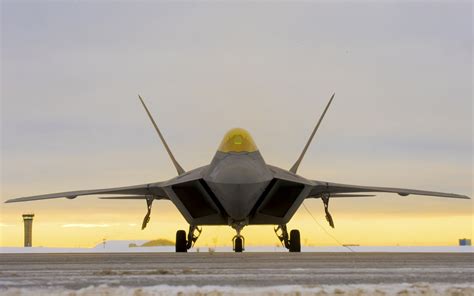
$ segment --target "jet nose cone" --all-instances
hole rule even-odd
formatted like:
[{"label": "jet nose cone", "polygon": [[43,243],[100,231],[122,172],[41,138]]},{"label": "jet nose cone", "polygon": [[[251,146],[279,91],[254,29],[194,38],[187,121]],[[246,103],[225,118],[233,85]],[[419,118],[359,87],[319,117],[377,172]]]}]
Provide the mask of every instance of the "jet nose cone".
[{"label": "jet nose cone", "polygon": [[247,184],[263,182],[271,178],[269,170],[266,166],[259,163],[248,157],[229,157],[222,160],[220,164],[213,169],[207,179],[215,183],[238,184]]},{"label": "jet nose cone", "polygon": [[272,173],[266,165],[259,152],[249,153],[226,153],[217,152],[215,157],[206,176],[204,178],[230,218],[237,221],[244,220],[248,217],[257,201],[273,177]]}]

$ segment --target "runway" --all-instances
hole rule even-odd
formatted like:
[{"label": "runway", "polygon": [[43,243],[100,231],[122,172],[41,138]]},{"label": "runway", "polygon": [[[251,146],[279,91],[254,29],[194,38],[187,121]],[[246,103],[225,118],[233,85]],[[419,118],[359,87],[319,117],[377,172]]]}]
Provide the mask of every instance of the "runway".
[{"label": "runway", "polygon": [[153,288],[155,292],[166,287],[170,289],[190,289],[184,287],[192,285],[196,291],[218,286],[237,287],[241,293],[247,289],[258,291],[278,287],[301,287],[304,296],[304,289],[315,289],[323,287],[375,287],[391,289],[417,283],[443,289],[457,289],[459,295],[473,295],[474,263],[474,253],[292,253],[186,253],[182,254],[170,253],[96,253],[92,254],[0,254],[0,294],[9,295],[28,295],[29,292],[51,294],[55,291],[89,291],[103,288],[129,290],[131,296],[137,288]]}]

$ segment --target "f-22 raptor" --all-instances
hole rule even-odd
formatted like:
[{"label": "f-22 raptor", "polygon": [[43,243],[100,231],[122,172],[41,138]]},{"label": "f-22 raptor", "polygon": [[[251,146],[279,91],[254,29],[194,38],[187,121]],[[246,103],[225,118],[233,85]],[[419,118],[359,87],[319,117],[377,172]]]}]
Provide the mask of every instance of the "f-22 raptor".
[{"label": "f-22 raptor", "polygon": [[187,233],[183,230],[177,230],[175,248],[176,252],[187,252],[195,243],[205,225],[229,225],[237,232],[233,239],[233,250],[241,253],[244,249],[244,238],[241,232],[246,225],[274,225],[276,234],[282,245],[292,252],[301,252],[300,232],[295,229],[288,233],[287,224],[305,199],[314,198],[322,200],[327,220],[332,228],[335,224],[329,210],[329,202],[331,198],[374,196],[373,192],[395,193],[401,196],[416,195],[424,195],[451,198],[467,199],[471,197],[457,194],[398,188],[351,185],[308,179],[297,174],[298,168],[334,97],[333,93],[311,134],[302,152],[292,167],[288,170],[267,164],[258,149],[250,134],[242,128],[233,128],[226,133],[210,164],[186,172],[175,158],[141,96],[139,99],[145,110],[177,171],[178,176],[166,181],[123,187],[103,189],[73,191],[17,198],[6,201],[7,203],[62,198],[74,199],[79,196],[90,195],[108,195],[102,199],[133,199],[146,201],[147,211],[142,224],[143,230],[150,219],[153,200],[170,200],[176,207],[190,225]]}]

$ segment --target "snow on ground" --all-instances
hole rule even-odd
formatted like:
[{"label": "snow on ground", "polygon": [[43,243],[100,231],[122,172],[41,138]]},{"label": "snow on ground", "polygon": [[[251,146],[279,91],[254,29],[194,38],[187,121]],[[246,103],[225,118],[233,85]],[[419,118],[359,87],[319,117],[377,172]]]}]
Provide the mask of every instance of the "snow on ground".
[{"label": "snow on ground", "polygon": [[151,295],[162,296],[176,295],[183,296],[201,296],[205,295],[214,296],[242,296],[253,295],[257,296],[261,295],[270,296],[303,296],[308,295],[329,296],[333,295],[338,296],[409,296],[413,295],[420,296],[436,296],[440,295],[459,296],[469,296],[474,295],[474,287],[472,283],[458,284],[438,284],[416,283],[413,284],[403,283],[402,284],[358,285],[320,285],[310,286],[294,285],[263,287],[244,287],[222,286],[175,286],[163,285],[144,287],[110,287],[106,285],[96,286],[92,286],[78,290],[72,290],[60,288],[18,288],[0,289],[0,295],[5,296],[55,296],[53,295],[70,296],[115,295],[120,296],[147,296]]}]

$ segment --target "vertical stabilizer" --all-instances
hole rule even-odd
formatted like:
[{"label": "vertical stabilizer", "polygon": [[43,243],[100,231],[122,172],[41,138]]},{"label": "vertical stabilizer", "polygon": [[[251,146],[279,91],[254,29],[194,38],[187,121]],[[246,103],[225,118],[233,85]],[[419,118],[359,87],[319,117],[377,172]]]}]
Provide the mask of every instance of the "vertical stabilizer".
[{"label": "vertical stabilizer", "polygon": [[148,109],[140,95],[138,95],[139,98],[145,110],[155,129],[162,142],[178,173],[178,175],[184,174],[186,172],[185,171],[180,165],[175,158],[166,142],[157,125]]},{"label": "vertical stabilizer", "polygon": [[296,173],[299,166],[311,142],[323,119],[329,107],[332,102],[335,95],[335,92],[331,97],[319,120],[313,131],[303,150],[301,154],[295,163],[291,168],[289,171],[293,173]]}]

